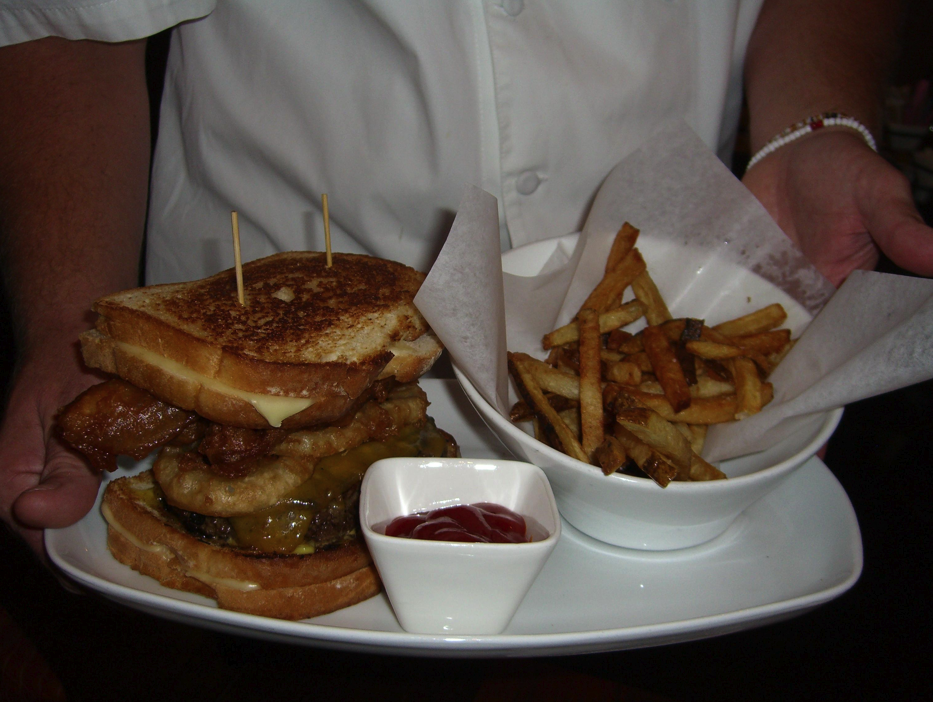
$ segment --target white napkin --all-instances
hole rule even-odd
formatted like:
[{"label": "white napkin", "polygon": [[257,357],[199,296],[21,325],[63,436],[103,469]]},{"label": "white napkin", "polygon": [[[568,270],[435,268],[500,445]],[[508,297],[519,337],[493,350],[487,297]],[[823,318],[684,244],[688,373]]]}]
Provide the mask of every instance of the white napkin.
[{"label": "white napkin", "polygon": [[715,324],[778,300],[789,310],[788,325],[801,339],[772,376],[776,398],[756,417],[710,429],[704,454],[713,462],[764,449],[794,430],[797,418],[933,377],[933,281],[871,273],[854,273],[822,313],[811,322],[835,290],[786,238],[761,205],[682,121],[666,125],[614,168],[600,188],[575,248],[563,239],[536,276],[501,275],[496,199],[473,188],[467,192],[445,246],[415,301],[463,371],[486,400],[507,417],[509,402],[504,329],[508,330],[507,348],[543,357],[541,335],[570,320],[603,273],[606,257],[616,231],[626,220],[642,231],[638,243],[652,276],[675,317],[690,316]]},{"label": "white napkin", "polygon": [[712,461],[764,449],[792,433],[808,414],[834,409],[855,401],[910,385],[933,377],[933,280],[855,270],[845,281],[769,379],[775,388],[775,399],[758,414],[742,421],[721,426],[709,433],[704,453]]},{"label": "white napkin", "polygon": [[495,197],[475,187],[470,187],[463,198],[445,244],[417,295],[414,302],[443,343],[457,365],[480,391],[488,402],[507,415],[509,407],[503,282],[499,238],[497,202]]}]

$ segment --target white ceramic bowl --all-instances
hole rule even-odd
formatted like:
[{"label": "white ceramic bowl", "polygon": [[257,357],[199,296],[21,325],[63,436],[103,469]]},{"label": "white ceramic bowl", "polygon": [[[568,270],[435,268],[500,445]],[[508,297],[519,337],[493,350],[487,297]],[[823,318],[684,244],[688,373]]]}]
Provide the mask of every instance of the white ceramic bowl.
[{"label": "white ceramic bowl", "polygon": [[[560,518],[552,490],[544,473],[534,465],[517,461],[419,458],[392,458],[375,462],[365,473],[361,491],[360,511],[363,534],[400,625],[410,633],[453,635],[488,635],[503,632],[560,538]],[[452,505],[488,502],[500,504],[533,520],[531,531],[540,530],[539,540],[520,544],[443,542],[391,537],[373,530],[397,517]]]},{"label": "white ceramic bowl", "polygon": [[[529,424],[515,426],[489,405],[457,367],[453,369],[467,396],[488,425],[515,456],[540,466],[548,476],[563,518],[585,534],[612,545],[645,550],[667,550],[684,548],[704,543],[723,533],[743,510],[770,491],[820,449],[840,421],[842,409],[810,416],[792,436],[763,452],[723,462],[720,466],[730,479],[700,483],[672,483],[662,489],[650,479],[619,474],[606,476],[597,468],[571,458],[531,437]],[[739,316],[770,302],[781,301],[788,313],[786,325],[796,336],[811,318],[807,311],[772,284],[750,272],[715,259],[704,261],[697,269],[691,250],[650,239],[640,239],[638,245],[649,265],[662,260],[665,265],[655,267],[651,275],[665,296],[673,290],[684,290],[667,298],[675,315],[708,319],[715,323]],[[503,270],[524,276],[538,274],[558,245],[571,252],[577,236],[571,235],[522,247],[503,253]],[[541,355],[540,348],[512,348]]]},{"label": "white ceramic bowl", "polygon": [[748,506],[771,491],[814,454],[828,440],[842,416],[842,409],[813,416],[796,433],[765,451],[722,462],[719,467],[730,477],[726,480],[703,482],[673,482],[661,489],[652,479],[614,473],[607,477],[596,467],[574,459],[538,441],[519,427],[501,416],[476,390],[465,376],[455,367],[455,373],[469,399],[490,428],[513,454],[544,469],[553,489],[561,515],[572,525],[589,536],[613,545],[642,550],[673,550],[701,544],[722,534]]}]

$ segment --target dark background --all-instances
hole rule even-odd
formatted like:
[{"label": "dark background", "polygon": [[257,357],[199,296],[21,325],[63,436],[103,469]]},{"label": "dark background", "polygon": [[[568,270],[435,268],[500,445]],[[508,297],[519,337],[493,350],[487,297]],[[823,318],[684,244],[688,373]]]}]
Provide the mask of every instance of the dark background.
[{"label": "dark background", "polygon": [[[866,563],[860,582],[837,600],[795,619],[736,634],[684,644],[608,654],[534,659],[443,660],[350,654],[260,642],[173,624],[108,602],[93,594],[77,594],[65,589],[6,529],[0,529],[0,664],[26,661],[27,672],[47,664],[71,700],[128,700],[221,699],[231,702],[282,699],[352,700],[356,699],[545,700],[737,700],[933,698],[933,678],[929,657],[933,609],[928,598],[933,534],[933,383],[929,382],[851,405],[829,445],[826,462],[848,493],[860,522]],[[930,3],[917,2],[895,81],[910,82],[933,74],[929,49],[931,21]],[[6,384],[14,351],[0,297],[0,389]],[[157,89],[166,36],[152,43],[153,86]],[[11,682],[0,669],[0,702],[29,686]],[[928,222],[933,222],[933,209],[927,204],[921,210]],[[883,260],[878,269],[902,273]]]}]

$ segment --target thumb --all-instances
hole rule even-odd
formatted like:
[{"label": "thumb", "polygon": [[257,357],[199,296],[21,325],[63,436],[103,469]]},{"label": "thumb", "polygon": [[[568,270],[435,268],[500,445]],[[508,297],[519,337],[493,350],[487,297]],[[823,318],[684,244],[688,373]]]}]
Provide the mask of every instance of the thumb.
[{"label": "thumb", "polygon": [[863,210],[863,216],[869,233],[876,244],[889,259],[901,268],[925,276],[933,276],[933,228],[926,225],[917,210],[906,182],[894,190],[885,185],[883,181],[879,181],[878,185]]},{"label": "thumb", "polygon": [[50,443],[47,463],[41,479],[36,485],[22,492],[13,504],[13,517],[23,526],[30,529],[61,528],[74,524],[86,515],[94,505],[102,477],[91,471],[86,464],[59,444],[54,438]]}]

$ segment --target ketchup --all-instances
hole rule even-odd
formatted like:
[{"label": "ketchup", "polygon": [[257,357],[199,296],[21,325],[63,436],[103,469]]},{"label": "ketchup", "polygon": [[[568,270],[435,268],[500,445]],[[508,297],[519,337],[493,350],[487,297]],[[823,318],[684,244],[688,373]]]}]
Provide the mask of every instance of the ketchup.
[{"label": "ketchup", "polygon": [[491,503],[477,503],[469,505],[455,505],[426,512],[397,517],[386,526],[384,533],[389,536],[440,541],[497,543],[523,543],[531,540],[526,531],[526,521],[522,516],[503,506]]}]

